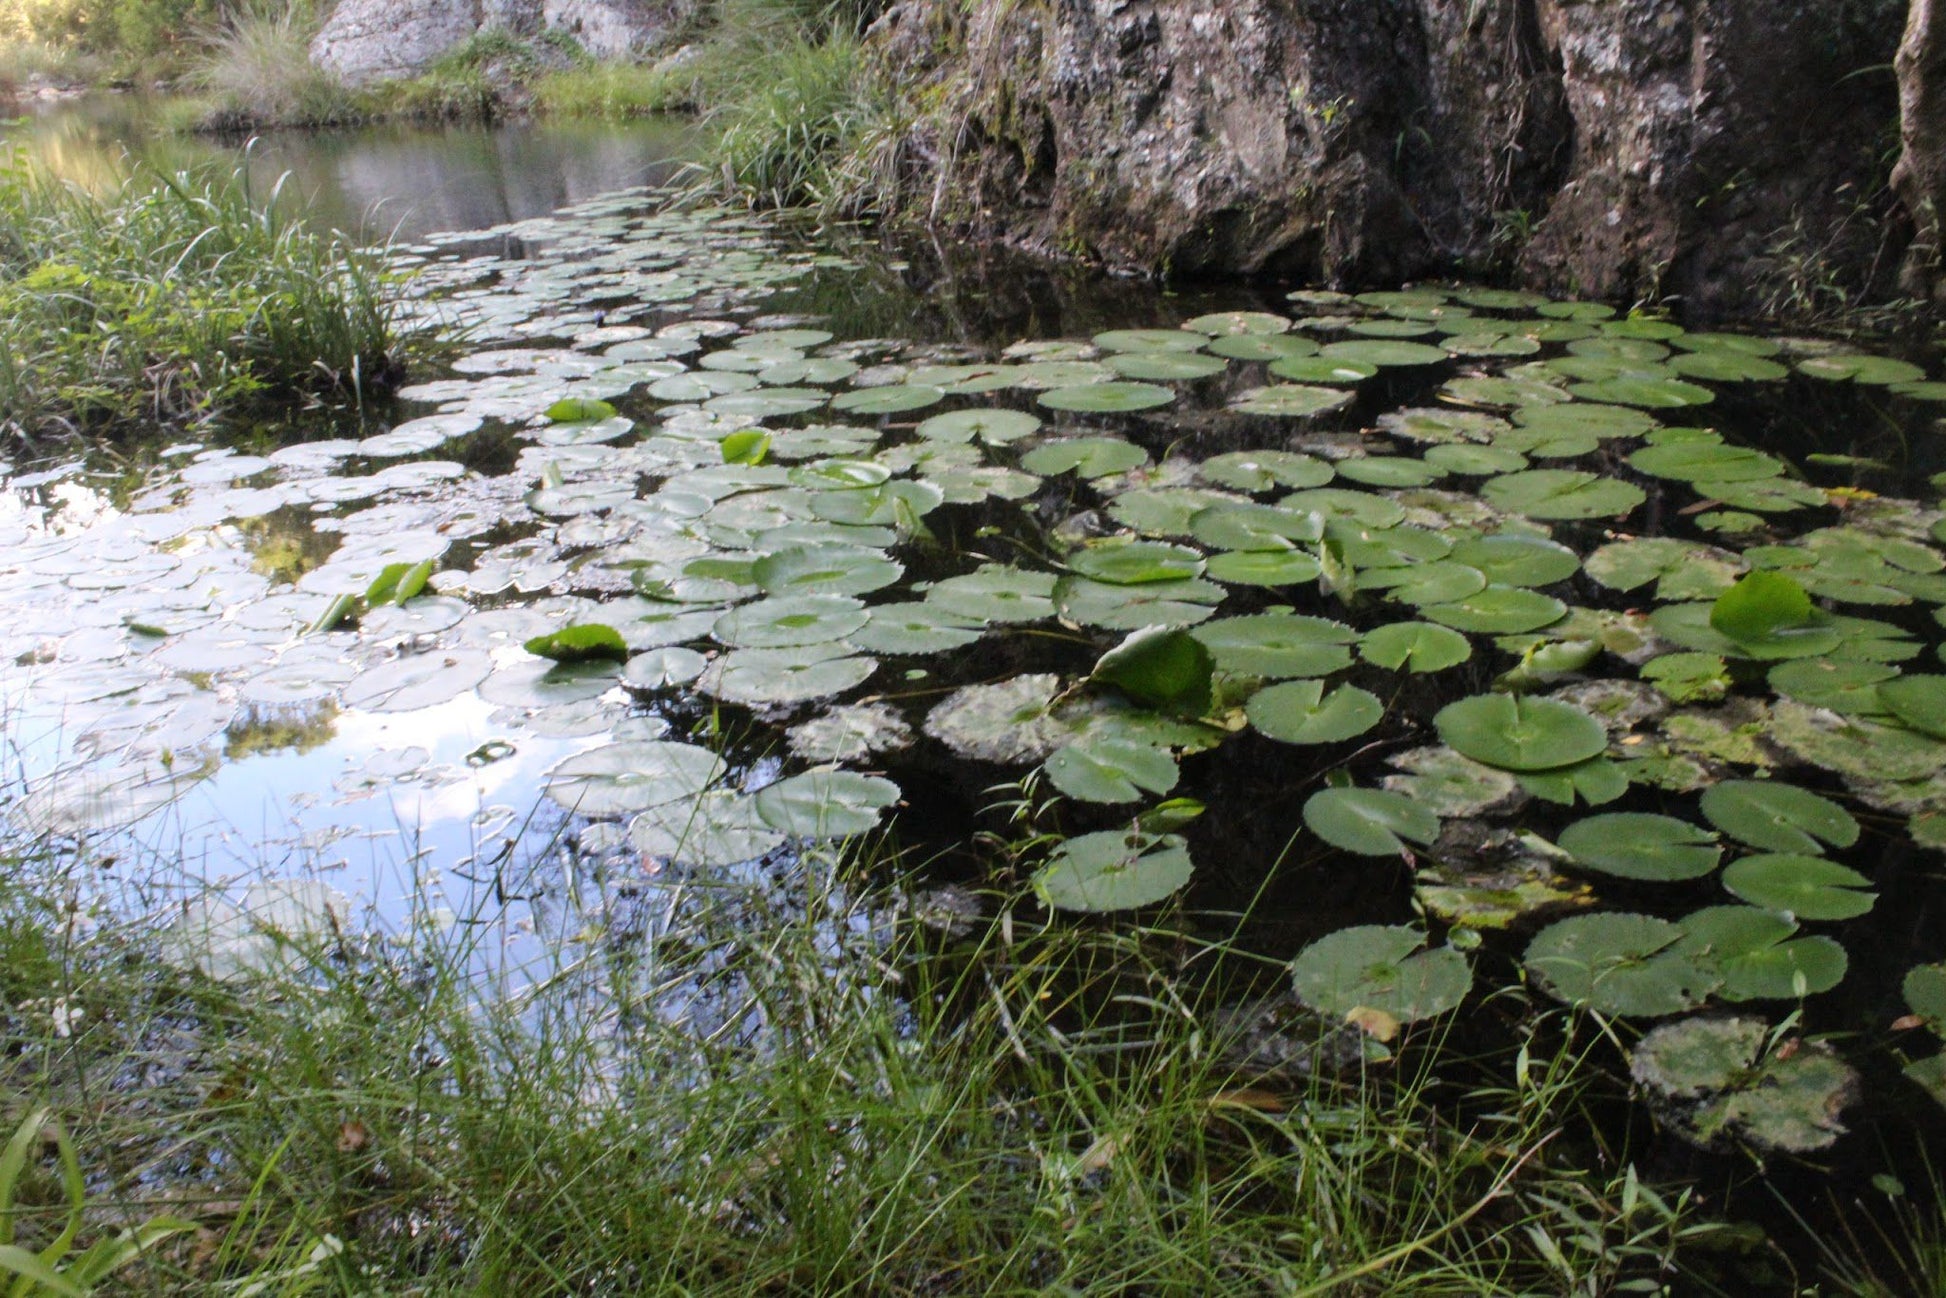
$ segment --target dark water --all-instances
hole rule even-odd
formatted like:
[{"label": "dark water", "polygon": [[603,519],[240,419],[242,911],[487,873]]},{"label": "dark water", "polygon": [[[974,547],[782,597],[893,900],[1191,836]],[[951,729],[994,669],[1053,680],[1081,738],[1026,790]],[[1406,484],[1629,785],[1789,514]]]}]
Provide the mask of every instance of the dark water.
[{"label": "dark water", "polygon": [[694,130],[679,119],[644,119],[625,123],[553,122],[493,126],[392,124],[352,130],[273,133],[251,139],[156,133],[162,104],[136,95],[103,95],[39,106],[0,134],[55,175],[92,188],[112,184],[136,161],[170,171],[203,166],[245,166],[254,190],[264,195],[281,182],[315,225],[410,241],[434,232],[473,230],[547,214],[555,209],[624,188],[662,183],[676,171]]}]

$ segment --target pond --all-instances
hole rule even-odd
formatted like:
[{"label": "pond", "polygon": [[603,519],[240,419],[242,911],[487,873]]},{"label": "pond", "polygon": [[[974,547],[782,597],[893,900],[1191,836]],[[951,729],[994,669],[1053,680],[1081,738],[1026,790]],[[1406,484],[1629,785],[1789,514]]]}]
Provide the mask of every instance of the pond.
[{"label": "pond", "polygon": [[[486,226],[419,181],[414,199],[470,231],[401,244],[429,312],[468,332],[465,355],[360,427],[237,431],[8,469],[0,576],[0,682],[17,769],[11,824],[141,860],[144,902],[202,880],[317,879],[395,919],[410,908],[598,920],[606,882],[706,878],[888,831],[944,881],[1031,886],[1046,908],[1079,916],[1179,907],[1187,925],[1247,911],[1246,942],[1293,964],[1296,999],[1325,1023],[1356,1022],[1381,1055],[1403,1030],[1510,984],[1635,1026],[1632,1074],[1670,1131],[1699,1144],[1864,1160],[1872,1125],[1946,1090],[1946,924],[1931,901],[1946,835],[1946,586],[1937,363],[1838,340],[1687,330],[1664,318],[1462,284],[1353,295],[1280,284],[1170,294],[997,263],[794,243],[749,216],[626,192],[535,215],[576,190],[562,149],[553,176],[495,189]],[[390,133],[307,146],[341,177],[379,175],[426,139]],[[224,969],[248,920],[186,920],[189,957]],[[458,145],[461,171],[514,146],[483,135]],[[381,194],[342,186],[346,210]]]}]

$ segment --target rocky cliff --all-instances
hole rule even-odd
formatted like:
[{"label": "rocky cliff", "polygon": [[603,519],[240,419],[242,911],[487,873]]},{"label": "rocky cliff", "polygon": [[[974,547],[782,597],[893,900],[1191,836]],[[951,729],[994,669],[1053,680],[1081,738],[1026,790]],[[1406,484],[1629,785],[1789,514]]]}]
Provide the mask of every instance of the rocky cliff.
[{"label": "rocky cliff", "polygon": [[1682,299],[1701,312],[1743,308],[1812,261],[1864,280],[1888,280],[1907,235],[1883,183],[1897,146],[1898,98],[1890,66],[1905,22],[1906,0],[1013,0],[967,7],[956,0],[902,0],[873,30],[887,63],[915,82],[926,113],[909,141],[915,210],[977,234],[1149,271],[1280,274],[1355,285],[1497,262],[1535,285],[1589,294]]},{"label": "rocky cliff", "polygon": [[555,30],[575,37],[588,52],[603,58],[625,57],[651,51],[694,15],[698,0],[339,0],[311,44],[312,61],[354,84],[413,75],[482,30],[502,29],[524,38]]}]

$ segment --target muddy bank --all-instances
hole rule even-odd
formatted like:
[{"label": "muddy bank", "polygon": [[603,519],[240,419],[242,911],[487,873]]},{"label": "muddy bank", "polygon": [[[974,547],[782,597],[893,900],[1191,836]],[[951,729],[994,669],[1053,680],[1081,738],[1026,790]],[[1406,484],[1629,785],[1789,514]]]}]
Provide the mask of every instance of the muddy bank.
[{"label": "muddy bank", "polygon": [[1912,226],[1885,183],[1898,149],[1899,101],[1892,65],[1906,17],[1905,0],[1625,0],[1601,5],[1554,0],[1244,0],[1234,3],[1139,0],[1035,0],[972,9],[935,0],[903,0],[873,30],[888,66],[919,85],[920,118],[908,138],[907,212],[983,237],[1145,272],[1283,275],[1344,285],[1377,285],[1451,269],[1508,271],[1527,285],[1588,295],[1679,300],[1702,315],[1762,309],[1823,275],[1863,298],[1891,294]]}]

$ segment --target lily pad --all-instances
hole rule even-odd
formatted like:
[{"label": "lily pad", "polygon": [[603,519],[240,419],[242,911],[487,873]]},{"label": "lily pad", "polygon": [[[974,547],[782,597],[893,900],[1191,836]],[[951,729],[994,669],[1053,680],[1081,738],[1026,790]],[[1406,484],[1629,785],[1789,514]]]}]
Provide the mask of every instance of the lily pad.
[{"label": "lily pad", "polygon": [[1446,627],[1422,622],[1399,622],[1381,626],[1368,633],[1360,642],[1359,653],[1368,661],[1393,670],[1404,669],[1417,673],[1439,671],[1466,661],[1472,655],[1472,647],[1466,637]]},{"label": "lily pad", "polygon": [[1341,1019],[1358,1009],[1376,1010],[1403,1025],[1457,1009],[1472,985],[1472,974],[1463,955],[1448,945],[1426,951],[1427,935],[1410,927],[1373,925],[1341,929],[1307,946],[1292,963],[1293,988],[1298,1000],[1331,1019]]},{"label": "lily pad", "polygon": [[1111,804],[1137,801],[1148,795],[1166,794],[1176,783],[1178,772],[1174,759],[1166,749],[1110,737],[1085,736],[1056,750],[1043,763],[1050,782],[1064,794],[1082,801]]},{"label": "lily pad", "polygon": [[1684,917],[1680,922],[1685,934],[1678,949],[1713,965],[1725,979],[1719,994],[1726,1000],[1798,999],[1830,990],[1842,981],[1849,964],[1842,945],[1825,936],[1793,937],[1798,928],[1796,921],[1781,913],[1743,904],[1709,907]]},{"label": "lily pad", "polygon": [[1262,689],[1248,699],[1245,710],[1252,727],[1271,738],[1294,744],[1320,744],[1340,742],[1366,732],[1384,717],[1384,705],[1372,694],[1355,686],[1340,685],[1327,692],[1319,680],[1292,680]]},{"label": "lily pad", "polygon": [[939,581],[926,591],[925,600],[952,614],[985,623],[1009,623],[1032,622],[1054,615],[1052,596],[1057,579],[1053,574],[1027,571],[1002,565],[985,565],[972,573]]},{"label": "lily pad", "polygon": [[1830,1147],[1844,1130],[1837,1117],[1855,1094],[1857,1076],[1822,1044],[1799,1045],[1790,1050],[1767,1053],[1774,1034],[1764,1021],[1747,1018],[1697,1018],[1662,1026],[1646,1035],[1631,1054],[1631,1074],[1693,1143],[1708,1145],[1734,1135],[1764,1148],[1804,1153]]},{"label": "lily pad", "polygon": [[1218,619],[1193,628],[1189,633],[1211,650],[1218,670],[1235,675],[1248,675],[1273,679],[1325,676],[1351,665],[1351,655],[1348,646],[1358,639],[1356,631],[1342,623],[1301,615],[1270,613]]},{"label": "lily pad", "polygon": [[1857,872],[1822,857],[1787,853],[1770,853],[1740,858],[1725,869],[1722,877],[1725,888],[1746,902],[1809,920],[1845,920],[1870,911],[1877,897],[1869,889],[1872,881]]},{"label": "lily pad", "polygon": [[1349,787],[1321,789],[1307,800],[1302,811],[1306,825],[1324,841],[1343,850],[1362,855],[1392,857],[1409,854],[1408,842],[1429,846],[1439,835],[1440,821],[1436,814],[1403,794],[1383,790]]},{"label": "lily pad", "polygon": [[808,840],[843,839],[867,832],[876,826],[884,810],[898,801],[899,787],[889,780],[846,771],[816,770],[782,779],[758,791],[755,797],[755,811],[764,823],[791,836]]},{"label": "lily pad", "polygon": [[1050,409],[1083,413],[1131,413],[1166,405],[1175,400],[1175,393],[1169,388],[1133,381],[1106,381],[1044,390],[1038,398],[1040,404]]},{"label": "lily pad", "polygon": [[838,641],[865,625],[870,618],[861,602],[848,596],[825,594],[775,596],[735,608],[717,618],[712,633],[723,643],[740,647],[777,648],[825,644]]},{"label": "lily pad", "polygon": [[1148,463],[1148,453],[1140,447],[1119,438],[1085,437],[1059,440],[1042,444],[1022,457],[1020,466],[1029,472],[1044,476],[1053,476],[1070,471],[1087,480],[1127,471]]},{"label": "lily pad", "polygon": [[1249,389],[1238,395],[1230,404],[1229,409],[1240,414],[1292,418],[1306,418],[1341,408],[1349,403],[1351,395],[1343,390],[1298,384],[1281,384]]},{"label": "lily pad", "polygon": [[628,833],[630,845],[645,858],[658,858],[700,867],[722,867],[760,858],[783,843],[785,835],[759,818],[754,800],[732,790],[712,790],[694,798],[679,800],[646,809],[632,819]]},{"label": "lily pad", "polygon": [[694,745],[662,741],[642,741],[613,744],[573,755],[549,770],[544,788],[548,796],[568,810],[591,817],[613,816],[633,813],[698,795],[725,772],[725,762],[715,754]]},{"label": "lily pad", "polygon": [[1604,911],[1560,920],[1540,933],[1529,943],[1523,959],[1527,968],[1552,995],[1569,1004],[1586,1005],[1606,1015],[1656,1017],[1683,1012],[1700,1004],[1722,983],[1721,974],[1705,962],[1675,948],[1684,931],[1673,922],[1644,915]]},{"label": "lily pad", "polygon": [[1497,509],[1535,519],[1562,520],[1619,517],[1630,513],[1647,499],[1644,491],[1630,483],[1584,471],[1543,469],[1508,474],[1488,480],[1482,487],[1482,497]]},{"label": "lily pad", "polygon": [[1193,717],[1209,711],[1214,660],[1210,650],[1190,633],[1153,626],[1135,631],[1097,660],[1090,679],[1109,685],[1136,700],[1164,710]]},{"label": "lily pad", "polygon": [[1606,731],[1595,718],[1573,706],[1551,700],[1514,695],[1494,694],[1469,697],[1447,705],[1433,719],[1441,739],[1453,749],[1487,765],[1517,772],[1549,770],[1580,763],[1605,751],[1608,740]]},{"label": "lily pad", "polygon": [[1194,867],[1181,837],[1171,834],[1153,835],[1136,830],[1111,830],[1081,835],[1063,841],[1032,882],[1045,904],[1058,909],[1088,912],[1118,911],[1151,905],[1166,899],[1188,883]]},{"label": "lily pad", "polygon": [[1667,881],[1697,878],[1714,870],[1722,852],[1712,833],[1691,823],[1668,816],[1644,813],[1610,813],[1579,819],[1561,833],[1558,845],[1584,867],[1629,879]]},{"label": "lily pad", "polygon": [[1876,690],[1878,699],[1887,712],[1908,728],[1935,738],[1946,739],[1946,675],[1908,674],[1879,683]]},{"label": "lily pad", "polygon": [[1070,729],[1050,714],[1051,704],[1060,687],[1060,677],[1050,674],[1031,674],[992,684],[971,685],[957,691],[932,709],[924,724],[924,732],[965,758],[1008,765],[1039,761],[1070,736]]},{"label": "lily pad", "polygon": [[1115,540],[1079,549],[1068,557],[1068,566],[1085,577],[1115,585],[1145,585],[1158,582],[1173,582],[1202,576],[1204,569],[1204,557],[1200,552],[1183,546],[1154,542]]},{"label": "lily pad", "polygon": [[1773,852],[1797,854],[1819,854],[1825,851],[1821,843],[1844,849],[1857,841],[1860,832],[1857,822],[1842,806],[1813,792],[1777,781],[1729,780],[1710,787],[1700,800],[1703,814],[1721,830],[1747,845]]}]

